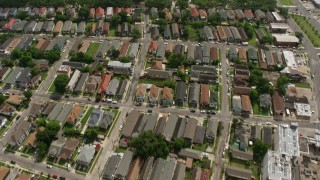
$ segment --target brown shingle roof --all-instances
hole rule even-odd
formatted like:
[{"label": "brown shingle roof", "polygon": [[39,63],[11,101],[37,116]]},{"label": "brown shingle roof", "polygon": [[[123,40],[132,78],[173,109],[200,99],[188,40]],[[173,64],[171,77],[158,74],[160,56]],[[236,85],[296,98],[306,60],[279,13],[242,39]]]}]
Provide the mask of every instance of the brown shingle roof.
[{"label": "brown shingle roof", "polygon": [[273,105],[275,113],[280,113],[284,112],[285,108],[285,105],[284,100],[282,96],[280,96],[278,92],[275,92],[272,97],[273,101]]},{"label": "brown shingle roof", "polygon": [[235,86],[233,89],[233,93],[237,95],[250,95],[251,89],[249,87]]},{"label": "brown shingle roof", "polygon": [[42,131],[46,128],[42,127],[39,127],[38,130],[31,133],[29,135],[27,139],[24,143],[24,144],[28,146],[33,147],[35,146],[37,141],[36,142],[37,138],[36,137],[37,131]]},{"label": "brown shingle roof", "polygon": [[211,48],[210,49],[210,59],[211,61],[215,61],[219,59],[219,57],[218,48],[214,47],[213,47]]},{"label": "brown shingle roof", "polygon": [[152,88],[151,86],[149,97],[152,98],[157,98],[159,94],[159,87],[155,86],[157,85],[152,85]]},{"label": "brown shingle roof", "polygon": [[67,117],[66,122],[68,122],[74,124],[79,116],[82,114],[83,108],[78,104],[76,104],[76,106],[75,104]]},{"label": "brown shingle roof", "polygon": [[62,21],[58,21],[55,26],[53,30],[54,33],[60,33],[62,29],[63,23]]},{"label": "brown shingle roof", "polygon": [[63,159],[67,159],[71,158],[72,154],[79,144],[79,140],[76,138],[70,138],[66,143],[62,150],[61,151],[59,157]]},{"label": "brown shingle roof", "polygon": [[0,167],[0,179],[2,180],[7,179],[5,178],[9,175],[10,169],[6,167]]},{"label": "brown shingle roof", "polygon": [[146,90],[146,86],[143,84],[139,84],[137,88],[136,95],[137,96],[145,96]]},{"label": "brown shingle roof", "polygon": [[124,42],[121,47],[119,57],[124,57],[126,54],[129,48],[130,43],[128,42]]},{"label": "brown shingle roof", "polygon": [[161,61],[153,61],[152,64],[152,69],[163,70],[162,63]]},{"label": "brown shingle roof", "polygon": [[252,107],[250,97],[247,95],[242,95],[241,98],[242,109],[243,111],[247,111],[250,112]]},{"label": "brown shingle roof", "polygon": [[35,47],[36,49],[40,49],[43,44],[45,43],[45,39],[39,39],[37,45]]},{"label": "brown shingle roof", "polygon": [[16,180],[30,180],[31,179],[30,175],[26,174],[22,174],[18,175],[15,179]]},{"label": "brown shingle roof", "polygon": [[205,10],[201,9],[199,11],[199,15],[202,17],[207,17],[207,14]]},{"label": "brown shingle roof", "polygon": [[24,97],[19,95],[12,95],[7,99],[7,103],[14,105],[18,105],[21,104],[22,100],[23,102]]},{"label": "brown shingle roof", "polygon": [[240,60],[244,62],[247,62],[247,52],[246,48],[239,48],[238,51]]},{"label": "brown shingle roof", "polygon": [[201,93],[200,100],[200,104],[204,105],[208,105],[210,101],[209,92],[209,85],[207,84],[201,84]]},{"label": "brown shingle roof", "polygon": [[191,16],[196,17],[200,16],[199,15],[199,11],[195,8],[191,8]]},{"label": "brown shingle roof", "polygon": [[164,87],[163,90],[163,94],[162,99],[173,99],[173,95],[172,92],[173,92],[171,88],[167,87]]},{"label": "brown shingle roof", "polygon": [[131,163],[131,167],[129,171],[127,176],[127,180],[136,180],[138,178],[140,171],[141,168],[143,163],[143,159],[142,158],[138,158],[136,159]]}]

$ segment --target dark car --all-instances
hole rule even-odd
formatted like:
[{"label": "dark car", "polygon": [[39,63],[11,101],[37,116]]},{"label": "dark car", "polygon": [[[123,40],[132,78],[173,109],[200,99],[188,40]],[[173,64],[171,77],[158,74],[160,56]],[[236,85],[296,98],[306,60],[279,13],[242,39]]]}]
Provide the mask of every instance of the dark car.
[{"label": "dark car", "polygon": [[12,164],[16,164],[16,162],[12,160],[9,162]]},{"label": "dark car", "polygon": [[148,109],[148,113],[152,113],[152,109]]}]

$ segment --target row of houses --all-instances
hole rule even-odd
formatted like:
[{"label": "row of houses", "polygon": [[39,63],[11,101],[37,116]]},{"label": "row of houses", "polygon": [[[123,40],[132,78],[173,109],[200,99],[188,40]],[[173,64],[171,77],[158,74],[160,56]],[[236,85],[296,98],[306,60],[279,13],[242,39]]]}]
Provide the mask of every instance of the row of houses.
[{"label": "row of houses", "polygon": [[[20,33],[34,34],[41,33],[46,33],[65,34],[69,34],[73,35],[78,34],[83,34],[85,31],[85,22],[75,23],[71,21],[57,21],[55,24],[54,21],[36,21],[34,20],[30,21],[11,18],[7,23],[2,26],[1,25],[1,30],[4,31],[8,31]],[[100,33],[107,32],[108,32],[108,27],[103,24],[103,27],[107,29],[98,29]]]},{"label": "row of houses", "polygon": [[174,159],[165,160],[160,158],[156,159],[152,157],[150,157],[144,161],[143,159],[139,158],[133,158],[133,152],[126,150],[123,155],[121,154],[113,154],[109,159],[105,167],[103,174],[103,178],[107,180],[116,179],[156,179],[154,178],[163,179],[170,179],[177,180],[184,179],[185,175],[186,165]]},{"label": "row of houses", "polygon": [[109,20],[114,16],[121,12],[123,12],[127,14],[127,16],[131,16],[132,17],[134,21],[141,21],[141,17],[142,11],[140,8],[129,8],[113,7],[109,7],[105,8],[105,9],[101,7],[96,7],[98,8],[91,8],[90,11],[89,16],[91,19],[104,20],[104,19]]},{"label": "row of houses", "polygon": [[[25,68],[19,67],[15,67],[11,72],[11,69],[6,67],[3,67],[0,72],[2,80],[4,80],[4,87],[6,88],[10,88],[14,86],[18,88],[24,89],[28,88],[32,88],[32,89],[40,85],[42,78],[41,80],[41,76],[37,75],[38,76],[31,76],[31,69],[27,67]],[[3,79],[6,78],[5,80]],[[10,75],[9,73],[10,71]]]},{"label": "row of houses", "polygon": [[21,180],[32,179],[32,177],[30,174],[23,172],[19,172],[17,169],[17,171],[12,169],[9,167],[5,166],[1,166],[0,169],[0,179],[6,180],[10,179]]},{"label": "row of houses", "polygon": [[160,118],[158,114],[143,114],[140,112],[134,110],[128,114],[126,122],[121,132],[120,146],[126,147],[127,145],[125,139],[129,138],[136,137],[142,132],[151,130],[164,136],[166,141],[170,141],[177,138],[183,138],[188,141],[192,143],[198,144],[202,144],[206,138],[209,141],[213,141],[216,136],[218,121],[215,119],[210,119],[208,122],[208,126],[206,127],[198,125],[198,120],[191,118],[182,118],[176,115],[172,114],[168,116],[164,115]]},{"label": "row of houses", "polygon": [[33,37],[11,37],[6,40],[6,41],[1,44],[0,49],[0,53],[8,55],[12,53],[11,52],[15,49],[18,49],[25,50],[31,45],[34,39]]}]

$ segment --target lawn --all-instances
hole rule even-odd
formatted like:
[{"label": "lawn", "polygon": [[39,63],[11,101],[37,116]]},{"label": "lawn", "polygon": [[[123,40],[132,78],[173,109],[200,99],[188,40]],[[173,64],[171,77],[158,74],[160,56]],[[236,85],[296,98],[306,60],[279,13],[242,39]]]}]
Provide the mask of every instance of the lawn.
[{"label": "lawn", "polygon": [[311,87],[309,83],[299,82],[295,83],[294,83],[296,87],[303,88],[307,88],[311,89]]},{"label": "lawn", "polygon": [[100,43],[91,43],[90,46],[89,45],[87,52],[86,50],[86,54],[92,56],[90,57],[94,57],[100,45]]},{"label": "lawn", "polygon": [[111,28],[110,27],[108,36],[113,37],[117,36],[116,35],[116,31],[115,28]]},{"label": "lawn", "polygon": [[193,149],[204,152],[206,151],[207,145],[206,143],[202,143],[204,144],[199,144],[193,147]]},{"label": "lawn", "polygon": [[292,0],[280,0],[280,4],[288,6],[294,5],[293,4]]},{"label": "lawn", "polygon": [[169,79],[165,80],[159,80],[144,78],[145,79],[141,79],[140,78],[139,83],[152,84],[157,85],[159,87],[170,86],[174,85],[175,87],[175,81]]},{"label": "lawn", "polygon": [[189,25],[188,26],[187,24],[186,29],[188,36],[188,40],[191,41],[199,41],[199,38],[197,30],[192,27]]},{"label": "lawn", "polygon": [[52,93],[56,93],[56,87],[54,83],[53,82],[49,88],[48,92]]},{"label": "lawn", "polygon": [[259,104],[255,103],[253,105],[253,114],[267,116],[269,116],[269,111],[266,109],[260,108]]},{"label": "lawn", "polygon": [[307,18],[303,16],[295,15],[292,14],[291,17],[293,18],[300,28],[306,35],[313,45],[313,46],[318,47],[320,47],[320,36],[316,29],[312,25],[307,19]]},{"label": "lawn", "polygon": [[252,38],[248,40],[248,44],[254,46],[258,43],[257,42],[256,34],[254,33]]},{"label": "lawn", "polygon": [[94,108],[95,107],[90,107],[84,117],[82,118],[81,123],[81,129],[82,129],[88,120]]}]

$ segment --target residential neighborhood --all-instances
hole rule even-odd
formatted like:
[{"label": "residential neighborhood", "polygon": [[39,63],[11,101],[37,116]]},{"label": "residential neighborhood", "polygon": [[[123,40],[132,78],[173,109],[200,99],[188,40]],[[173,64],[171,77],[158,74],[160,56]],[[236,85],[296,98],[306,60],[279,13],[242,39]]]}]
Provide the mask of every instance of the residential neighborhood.
[{"label": "residential neighborhood", "polygon": [[291,179],[320,179],[319,168],[319,128],[320,99],[318,91],[320,86],[319,59],[320,23],[319,2],[294,0],[244,1],[169,0],[159,1],[150,0],[70,1],[46,0],[0,1],[0,175],[1,179],[98,179],[193,180],[244,179],[248,180]]}]

